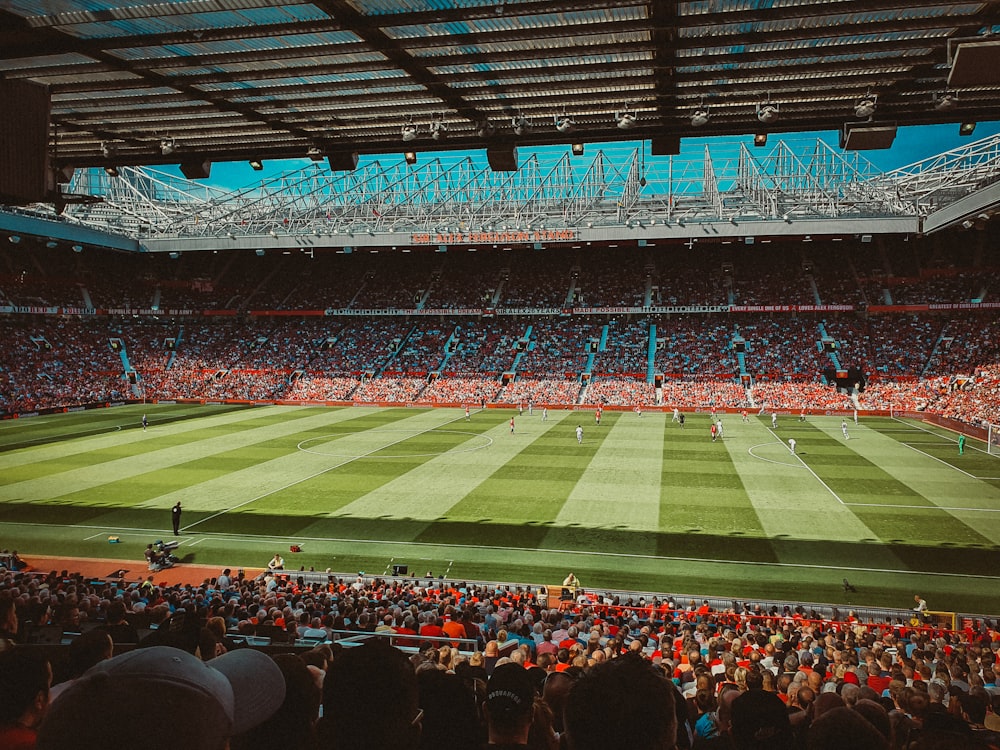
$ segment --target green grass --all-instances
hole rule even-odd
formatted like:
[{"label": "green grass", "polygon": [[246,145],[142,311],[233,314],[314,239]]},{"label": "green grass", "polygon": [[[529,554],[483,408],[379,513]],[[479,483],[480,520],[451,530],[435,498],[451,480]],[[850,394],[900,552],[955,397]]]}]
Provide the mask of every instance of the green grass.
[{"label": "green grass", "polygon": [[[1000,457],[987,455],[972,439],[959,457],[954,434],[922,423],[881,418],[864,419],[844,441],[837,417],[785,418],[773,432],[768,419],[726,417],[726,439],[711,443],[707,415],[691,414],[683,431],[664,414],[606,413],[598,428],[591,412],[550,411],[548,421],[523,415],[510,435],[508,410],[480,411],[467,423],[461,410],[146,405],[151,429],[142,432],[140,405],[0,422],[0,546],[18,548],[25,557],[40,554],[140,560],[146,543],[170,534],[170,506],[183,503],[182,561],[259,568],[278,550],[296,567],[383,573],[394,563],[408,564],[412,573],[544,583],[574,571],[588,586],[713,595],[738,599],[772,598],[905,607],[918,591],[937,609],[999,613]],[[860,590],[846,599],[840,584],[845,575]],[[584,443],[578,446],[573,429],[584,425]],[[787,438],[797,440],[797,455],[789,454]],[[301,544],[301,554],[287,553],[290,544]],[[108,535],[120,536],[122,544],[108,545]]]}]

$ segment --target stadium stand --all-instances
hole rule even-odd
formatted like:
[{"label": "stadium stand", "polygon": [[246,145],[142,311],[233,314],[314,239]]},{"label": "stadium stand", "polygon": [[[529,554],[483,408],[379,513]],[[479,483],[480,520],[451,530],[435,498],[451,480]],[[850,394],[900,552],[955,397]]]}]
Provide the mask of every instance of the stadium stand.
[{"label": "stadium stand", "polygon": [[[486,725],[473,712],[470,727],[460,729],[455,713],[465,700],[475,705],[477,679],[490,691],[493,672],[508,663],[526,671],[543,707],[558,710],[560,699],[547,677],[565,672],[572,702],[574,682],[620,660],[640,662],[668,685],[678,705],[678,746],[698,748],[711,735],[739,732],[739,721],[712,727],[711,700],[729,690],[758,701],[767,692],[795,732],[788,748],[808,748],[817,714],[809,707],[822,696],[829,706],[849,706],[884,731],[886,740],[915,740],[934,731],[930,716],[950,717],[950,730],[965,738],[963,747],[991,747],[997,734],[985,722],[998,706],[995,657],[1000,634],[992,621],[964,617],[958,631],[910,621],[910,611],[841,611],[793,603],[747,604],[660,594],[577,590],[569,605],[542,586],[299,572],[246,577],[225,572],[185,584],[157,584],[154,580],[94,579],[75,572],[0,572],[0,606],[4,664],[29,653],[52,664],[54,706],[77,679],[87,679],[88,669],[105,669],[137,646],[179,647],[208,661],[248,647],[263,652],[287,669],[284,659],[297,660],[300,670],[298,717],[297,741],[283,734],[284,747],[312,748],[321,694],[334,692],[332,664],[351,651],[351,660],[388,645],[419,679],[418,701],[439,742],[466,731],[478,739],[463,747],[484,746]],[[442,706],[429,673],[454,675],[456,692]],[[400,679],[362,672],[354,680],[380,679],[386,691]],[[0,699],[13,700],[14,687],[0,680]],[[41,714],[40,733],[56,731],[57,711],[49,727]],[[89,639],[99,643],[92,657],[83,647]],[[945,697],[963,710],[947,712]],[[554,744],[558,740],[550,724],[543,724]]]}]

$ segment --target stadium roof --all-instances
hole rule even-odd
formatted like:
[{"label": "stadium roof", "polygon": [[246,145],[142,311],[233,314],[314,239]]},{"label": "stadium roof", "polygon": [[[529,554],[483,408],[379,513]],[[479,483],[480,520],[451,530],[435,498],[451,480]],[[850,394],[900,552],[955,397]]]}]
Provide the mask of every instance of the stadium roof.
[{"label": "stadium roof", "polygon": [[[87,0],[7,0],[0,10],[0,78],[33,80],[51,89],[55,163],[80,167],[116,164],[164,164],[195,160],[226,161],[326,155],[340,155],[582,142],[653,139],[653,147],[669,153],[679,137],[834,130],[859,120],[887,126],[1000,120],[1000,43],[989,36],[1000,29],[999,2],[884,2],[796,0],[704,0],[693,2],[594,0],[181,0],[176,2]],[[531,125],[515,133],[512,121],[521,116]],[[768,115],[760,112],[762,103],[776,106]],[[434,139],[431,127],[436,120],[443,125]],[[412,124],[411,141],[402,134]]]}]

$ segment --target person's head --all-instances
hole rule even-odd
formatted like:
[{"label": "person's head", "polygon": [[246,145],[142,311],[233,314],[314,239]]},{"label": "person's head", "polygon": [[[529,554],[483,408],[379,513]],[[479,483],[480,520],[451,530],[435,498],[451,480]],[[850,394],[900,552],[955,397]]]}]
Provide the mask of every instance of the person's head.
[{"label": "person's head", "polygon": [[3,631],[10,635],[16,635],[18,628],[18,619],[16,609],[16,603],[12,597],[0,598],[0,631]]},{"label": "person's head", "polygon": [[323,702],[324,714],[319,724],[320,747],[326,750],[378,750],[389,747],[399,750],[409,750],[417,747],[421,730],[417,681],[413,666],[406,655],[381,638],[371,638],[361,645],[346,649],[329,665],[323,687]]},{"label": "person's head", "polygon": [[260,747],[311,747],[314,734],[314,726],[318,717],[321,698],[321,690],[305,662],[295,654],[275,654],[273,660],[281,671],[285,685],[285,697],[283,703],[273,715],[258,726],[233,737],[230,742],[230,750],[249,750]]},{"label": "person's head", "polygon": [[811,723],[807,733],[806,750],[843,750],[847,748],[854,750],[889,750],[890,746],[889,741],[868,721],[857,711],[844,707],[838,707],[828,711]]},{"label": "person's head", "polygon": [[597,665],[586,672],[569,692],[564,715],[565,730],[570,750],[660,750],[672,747],[676,739],[677,719],[675,704],[678,699],[674,685],[647,662],[636,656],[627,655]]},{"label": "person's head", "polygon": [[36,726],[42,718],[49,704],[49,690],[51,686],[52,672],[48,660],[41,655],[24,649],[15,648],[0,651],[0,726],[18,723],[30,727]]},{"label": "person's head", "polygon": [[420,705],[423,713],[420,748],[430,750],[442,750],[446,748],[476,748],[485,743],[485,727],[480,718],[480,709],[477,701],[476,680],[468,679],[436,669],[423,669],[416,674],[419,685]]},{"label": "person's head", "polygon": [[526,742],[532,721],[536,691],[534,681],[529,673],[520,665],[513,663],[497,665],[490,677],[487,686],[487,695],[484,707],[484,712],[491,742]]},{"label": "person's head", "polygon": [[68,647],[69,675],[74,678],[80,677],[90,668],[102,661],[112,658],[113,652],[113,643],[110,634],[105,630],[99,628],[87,631],[76,637],[71,641]]},{"label": "person's head", "polygon": [[790,750],[793,746],[793,736],[785,704],[776,694],[756,690],[744,692],[732,704],[731,735],[737,750]]},{"label": "person's head", "polygon": [[[171,743],[186,750],[219,750],[226,747],[230,736],[250,730],[271,716],[284,701],[285,689],[282,673],[269,656],[251,649],[236,650],[209,662],[203,662],[188,652],[168,646],[152,646],[131,651],[98,663],[66,689],[52,705],[40,727],[37,750],[61,750],[67,747],[104,747],[112,736],[120,750],[140,750],[148,746],[150,737],[169,737]],[[121,733],[123,724],[133,720],[141,722],[142,732]]]}]

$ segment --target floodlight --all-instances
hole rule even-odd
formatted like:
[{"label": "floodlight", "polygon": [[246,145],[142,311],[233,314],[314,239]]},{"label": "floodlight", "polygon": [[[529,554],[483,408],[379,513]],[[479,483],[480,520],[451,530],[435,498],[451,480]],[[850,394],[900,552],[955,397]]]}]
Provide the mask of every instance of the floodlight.
[{"label": "floodlight", "polygon": [[307,156],[313,161],[321,161],[323,158],[323,151],[318,147],[314,146],[309,148],[307,152]]},{"label": "floodlight", "polygon": [[105,141],[102,141],[100,148],[103,157],[107,159],[112,157],[117,154],[117,146],[113,143]]},{"label": "floodlight", "polygon": [[417,156],[416,152],[410,151],[404,153],[404,158],[406,163],[410,165],[416,164],[417,160]]},{"label": "floodlight", "polygon": [[766,102],[758,105],[756,114],[759,121],[765,124],[769,124],[775,122],[779,117],[779,109],[778,105]]},{"label": "floodlight", "polygon": [[520,114],[513,118],[512,117],[511,125],[516,135],[521,136],[529,132],[533,128],[529,119]]},{"label": "floodlight", "polygon": [[411,142],[417,138],[418,134],[418,128],[411,120],[402,126],[401,133],[402,140],[405,142]]},{"label": "floodlight", "polygon": [[956,93],[951,91],[946,91],[934,97],[933,104],[936,111],[948,111],[952,110],[958,106],[958,98]]},{"label": "floodlight", "polygon": [[710,114],[707,108],[702,105],[694,110],[691,116],[691,125],[694,127],[701,127],[707,124],[710,119]]},{"label": "floodlight", "polygon": [[768,137],[767,133],[756,133],[754,136],[754,140],[753,142],[755,147],[761,147],[766,146]]},{"label": "floodlight", "polygon": [[111,165],[109,165],[105,167],[106,174],[110,177],[118,177],[120,173],[118,167]]},{"label": "floodlight", "polygon": [[584,150],[585,148],[583,143],[573,143],[571,146],[571,150],[573,155],[580,156],[584,155]]},{"label": "floodlight", "polygon": [[259,171],[263,170],[263,164],[261,160],[254,159],[249,161],[249,166],[255,171]]},{"label": "floodlight", "polygon": [[172,138],[162,138],[160,144],[160,148],[162,155],[167,156],[171,155],[176,151],[177,147],[176,141]]},{"label": "floodlight", "polygon": [[869,93],[857,100],[854,110],[856,117],[863,119],[872,117],[876,111],[877,101],[877,95]]},{"label": "floodlight", "polygon": [[560,133],[567,134],[571,132],[575,129],[575,121],[570,117],[564,113],[563,114],[554,116],[555,128]]},{"label": "floodlight", "polygon": [[76,253],[81,253],[83,250],[83,246],[78,244],[72,246],[72,250]]},{"label": "floodlight", "polygon": [[430,126],[430,134],[433,140],[440,140],[446,137],[447,127],[443,121],[439,119],[435,119]]},{"label": "floodlight", "polygon": [[972,135],[976,127],[976,122],[961,122],[959,129],[959,136],[968,136]]},{"label": "floodlight", "polygon": [[10,235],[8,238],[9,242],[13,244],[19,244],[21,241],[21,237],[18,235]]},{"label": "floodlight", "polygon": [[487,138],[492,137],[495,133],[495,128],[489,120],[486,119],[477,124],[477,135],[481,138]]},{"label": "floodlight", "polygon": [[633,128],[637,121],[637,115],[628,109],[628,105],[626,105],[626,109],[615,112],[615,117],[616,125],[619,129],[626,130]]}]

